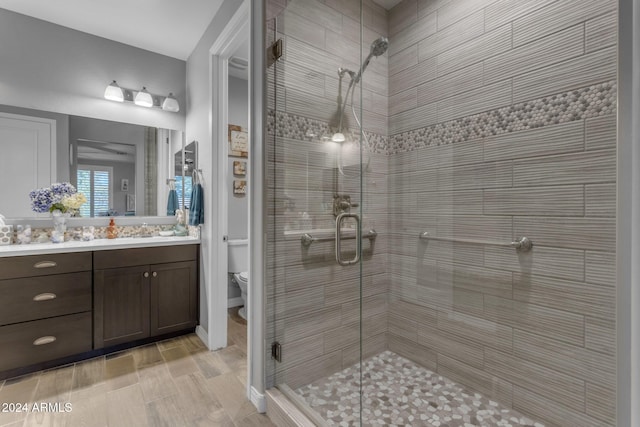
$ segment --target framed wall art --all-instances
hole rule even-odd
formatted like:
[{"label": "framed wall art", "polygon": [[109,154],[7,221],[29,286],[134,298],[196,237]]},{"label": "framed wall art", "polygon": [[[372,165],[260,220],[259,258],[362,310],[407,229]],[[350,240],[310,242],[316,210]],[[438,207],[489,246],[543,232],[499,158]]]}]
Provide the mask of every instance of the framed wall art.
[{"label": "framed wall art", "polygon": [[248,148],[249,144],[248,137],[248,132],[242,129],[242,127],[237,125],[231,125],[231,123],[228,127],[229,152],[229,156],[248,157]]},{"label": "framed wall art", "polygon": [[246,165],[247,163],[243,161],[233,161],[233,174],[237,176],[245,176],[246,174]]},{"label": "framed wall art", "polygon": [[233,194],[236,195],[245,195],[246,193],[246,181],[244,180],[234,180],[233,183]]}]

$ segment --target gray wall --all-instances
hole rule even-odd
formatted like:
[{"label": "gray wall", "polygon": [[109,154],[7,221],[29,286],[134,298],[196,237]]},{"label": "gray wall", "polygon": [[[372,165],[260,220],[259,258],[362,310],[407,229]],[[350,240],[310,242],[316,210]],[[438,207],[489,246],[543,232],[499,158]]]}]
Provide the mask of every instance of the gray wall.
[{"label": "gray wall", "polygon": [[[165,128],[184,129],[185,93],[185,62],[175,59],[12,12],[4,9],[0,9],[0,84],[0,103],[17,106],[73,115],[85,116]],[[181,113],[165,112],[159,109],[145,109],[128,103],[120,104],[103,98],[105,87],[114,79],[123,87],[134,89],[146,86],[150,92],[161,95],[173,92],[181,104]]]}]

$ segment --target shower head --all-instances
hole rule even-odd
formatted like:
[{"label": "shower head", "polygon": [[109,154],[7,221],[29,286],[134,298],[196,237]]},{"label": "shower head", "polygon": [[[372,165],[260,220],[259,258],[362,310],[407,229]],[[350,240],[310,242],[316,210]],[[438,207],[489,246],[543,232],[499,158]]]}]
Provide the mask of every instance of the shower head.
[{"label": "shower head", "polygon": [[354,79],[354,83],[359,82],[360,78],[374,56],[378,57],[384,54],[387,50],[389,45],[389,39],[383,36],[373,41],[371,45],[370,52],[369,54],[363,62],[360,70],[357,75]]},{"label": "shower head", "polygon": [[371,45],[370,51],[370,55],[378,57],[379,56],[385,53],[388,48],[389,44],[389,39],[383,36],[375,40],[374,41]]}]

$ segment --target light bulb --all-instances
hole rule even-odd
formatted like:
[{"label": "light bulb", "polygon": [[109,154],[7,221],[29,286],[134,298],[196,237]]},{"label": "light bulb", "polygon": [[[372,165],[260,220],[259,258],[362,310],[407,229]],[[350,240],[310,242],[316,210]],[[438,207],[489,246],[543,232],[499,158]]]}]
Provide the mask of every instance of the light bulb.
[{"label": "light bulb", "polygon": [[179,104],[177,100],[173,95],[174,94],[170,93],[169,94],[164,100],[162,104],[162,109],[167,111],[174,112],[178,112],[179,110]]},{"label": "light bulb", "polygon": [[105,99],[118,102],[124,102],[124,94],[122,90],[114,79],[113,82],[106,87],[104,95]]},{"label": "light bulb", "polygon": [[343,133],[337,132],[339,133],[334,133],[331,139],[334,142],[344,142],[346,139]]},{"label": "light bulb", "polygon": [[134,102],[137,105],[145,107],[152,107],[153,105],[153,100],[151,95],[146,89],[146,87],[142,87],[144,88],[136,94]]}]

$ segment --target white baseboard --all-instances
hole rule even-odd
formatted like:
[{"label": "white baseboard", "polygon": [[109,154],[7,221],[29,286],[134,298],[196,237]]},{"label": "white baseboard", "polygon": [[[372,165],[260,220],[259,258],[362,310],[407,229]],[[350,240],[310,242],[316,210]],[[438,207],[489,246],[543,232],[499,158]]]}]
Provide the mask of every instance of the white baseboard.
[{"label": "white baseboard", "polygon": [[244,302],[242,298],[240,297],[236,297],[232,298],[229,298],[228,301],[228,308],[236,307],[245,305],[244,304]]},{"label": "white baseboard", "polygon": [[266,404],[265,395],[261,393],[256,389],[253,387],[251,387],[251,400],[252,404],[256,407],[258,412],[261,413],[265,413],[266,411]]},{"label": "white baseboard", "polygon": [[201,325],[197,325],[196,328],[195,332],[198,337],[202,340],[206,347],[207,346],[211,351],[210,347],[208,334]]}]

